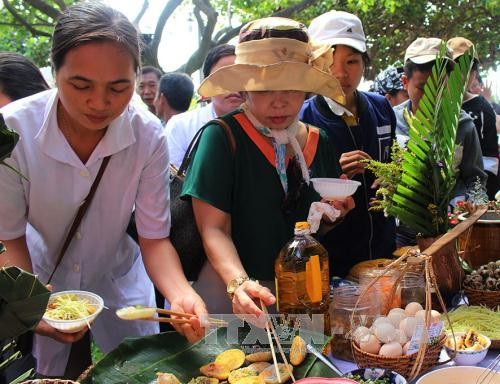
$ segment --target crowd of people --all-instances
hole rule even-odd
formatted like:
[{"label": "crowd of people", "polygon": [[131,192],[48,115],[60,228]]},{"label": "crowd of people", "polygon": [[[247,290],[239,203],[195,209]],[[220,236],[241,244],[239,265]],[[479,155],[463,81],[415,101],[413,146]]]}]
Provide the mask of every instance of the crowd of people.
[{"label": "crowd of people", "polygon": [[[195,87],[187,74],[164,73],[155,67],[141,67],[140,34],[122,13],[100,3],[80,3],[65,10],[57,21],[52,38],[51,59],[56,87],[51,90],[36,67],[21,55],[0,52],[0,111],[7,126],[22,138],[7,161],[27,178],[23,178],[5,167],[0,167],[0,239],[8,250],[0,256],[0,265],[16,265],[37,275],[45,283],[52,274],[53,290],[82,289],[100,294],[108,307],[92,325],[91,337],[105,353],[116,347],[125,337],[158,333],[157,323],[118,320],[114,313],[117,308],[138,304],[155,306],[154,285],[174,310],[202,316],[208,313],[263,314],[258,302],[274,305],[274,261],[281,247],[293,236],[294,222],[306,220],[312,203],[320,201],[337,209],[340,217],[333,221],[324,217],[319,238],[329,253],[332,274],[343,277],[359,261],[390,256],[396,247],[397,227],[394,219],[368,209],[378,186],[374,175],[366,170],[366,159],[391,162],[391,146],[397,137],[404,144],[409,128],[402,111],[416,112],[427,79],[443,42],[438,38],[417,38],[406,50],[403,67],[386,69],[375,78],[372,93],[357,90],[370,60],[361,19],[347,12],[331,11],[315,18],[308,27],[286,18],[264,18],[250,22],[241,29],[236,47],[226,44],[214,47],[205,60],[199,94],[210,103],[189,110]],[[457,182],[453,199],[466,199],[476,179],[491,200],[499,188],[496,116],[490,103],[470,89],[466,92],[457,135]],[[217,117],[229,126],[235,149],[228,143],[228,136],[215,121],[204,129],[188,170],[182,198],[190,200],[208,260],[196,282],[190,284],[183,273],[179,255],[170,240],[170,163],[178,167],[197,130]],[[60,333],[42,320],[35,330],[33,352],[38,362],[39,376],[75,378],[90,364],[89,330],[71,334]],[[341,177],[359,181],[361,185],[352,197],[324,202],[309,182],[312,177]],[[95,194],[59,266],[55,265],[67,232],[102,166],[105,170]],[[191,342],[203,337],[205,329],[195,317],[190,323],[173,326]],[[449,40],[449,67],[473,45],[469,40],[459,37]],[[138,234],[138,244],[126,232],[133,210]],[[477,79],[479,62],[476,56],[468,85]],[[146,106],[130,102],[135,91]]]}]

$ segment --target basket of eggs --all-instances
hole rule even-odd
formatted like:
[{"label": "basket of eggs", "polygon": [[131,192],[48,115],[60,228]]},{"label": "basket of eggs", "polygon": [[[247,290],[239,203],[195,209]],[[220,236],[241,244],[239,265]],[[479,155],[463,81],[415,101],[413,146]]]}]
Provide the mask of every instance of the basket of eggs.
[{"label": "basket of eggs", "polygon": [[[399,279],[393,284],[392,295],[387,301],[391,304],[382,315],[375,318],[373,322],[367,322],[361,325],[351,316],[351,344],[354,360],[360,368],[377,367],[388,369],[395,371],[410,380],[438,364],[441,350],[448,336],[443,332],[444,325],[439,311],[431,309],[431,292],[435,292],[440,299],[432,268],[431,256],[410,254],[401,257],[386,267],[383,272],[366,286],[361,295],[369,294],[371,286],[376,286],[379,279],[383,278],[384,274],[393,274],[396,270],[400,275]],[[409,302],[402,309],[400,305],[401,301],[395,299],[402,279],[407,272],[418,270],[419,266],[424,279],[425,293],[424,306],[418,302]],[[441,298],[442,312],[447,311]]]}]

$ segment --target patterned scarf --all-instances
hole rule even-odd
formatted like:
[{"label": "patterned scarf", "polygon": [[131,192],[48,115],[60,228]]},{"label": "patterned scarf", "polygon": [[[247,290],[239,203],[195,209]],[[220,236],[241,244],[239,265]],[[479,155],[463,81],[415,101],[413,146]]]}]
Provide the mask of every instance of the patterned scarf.
[{"label": "patterned scarf", "polygon": [[286,194],[288,191],[288,182],[286,170],[286,144],[290,143],[295,157],[300,165],[302,176],[305,182],[309,184],[310,178],[309,173],[301,147],[296,138],[299,125],[298,116],[289,127],[283,130],[276,130],[270,129],[262,125],[250,111],[245,102],[240,106],[250,121],[259,132],[265,136],[270,138],[274,149],[276,160],[275,166],[283,188]]}]

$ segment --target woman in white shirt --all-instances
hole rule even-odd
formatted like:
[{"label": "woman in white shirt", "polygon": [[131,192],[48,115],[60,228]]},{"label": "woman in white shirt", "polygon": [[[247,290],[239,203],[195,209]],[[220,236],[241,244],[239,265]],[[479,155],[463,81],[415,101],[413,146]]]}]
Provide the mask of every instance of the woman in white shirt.
[{"label": "woman in white shirt", "polygon": [[[37,274],[42,281],[48,281],[69,228],[82,201],[86,197],[104,158],[111,157],[92,201],[51,282],[54,290],[80,289],[94,292],[102,296],[107,307],[92,325],[92,337],[106,353],[127,336],[139,336],[158,332],[158,325],[147,322],[118,320],[114,309],[135,304],[154,305],[153,282],[176,310],[202,315],[206,312],[204,303],[185,279],[178,256],[169,239],[170,215],[167,142],[158,119],[129,103],[133,94],[135,81],[140,65],[140,39],[137,31],[122,13],[98,3],[80,3],[65,10],[55,26],[51,56],[57,88],[11,103],[0,110],[8,127],[17,131],[21,139],[8,162],[19,170],[29,181],[21,178],[6,167],[0,167],[0,236],[8,251],[0,256],[0,265],[16,265]],[[74,334],[63,334],[41,321],[36,329],[34,353],[38,360],[38,371],[41,375],[74,377],[85,368],[86,357],[72,353],[81,367],[71,368],[73,362],[69,358],[72,345],[83,337],[87,330]],[[193,342],[204,335],[197,321],[175,328]],[[134,205],[141,249],[125,232]]]}]

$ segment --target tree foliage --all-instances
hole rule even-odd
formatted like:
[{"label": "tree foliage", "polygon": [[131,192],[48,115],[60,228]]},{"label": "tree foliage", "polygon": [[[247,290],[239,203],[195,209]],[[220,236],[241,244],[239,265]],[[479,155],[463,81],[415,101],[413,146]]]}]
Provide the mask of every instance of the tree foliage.
[{"label": "tree foliage", "polygon": [[[179,69],[190,74],[200,68],[209,49],[218,44],[227,42],[237,35],[241,25],[249,20],[270,15],[290,17],[308,24],[312,18],[331,9],[344,10],[358,15],[363,22],[372,63],[367,72],[367,78],[372,78],[389,64],[401,62],[406,48],[416,37],[422,36],[426,37],[435,36],[447,39],[456,36],[463,36],[475,41],[483,69],[496,68],[498,64],[497,31],[500,20],[500,0],[443,0],[431,1],[397,0],[231,0],[168,0],[159,16],[153,36],[147,42],[143,58],[144,64],[159,66],[158,49],[166,25],[179,7],[190,7],[201,32],[200,46]],[[16,51],[27,56],[41,66],[45,66],[48,62],[51,30],[60,11],[77,0],[3,0],[3,6],[0,10],[0,50]],[[133,21],[138,25],[149,5],[149,0],[143,0],[143,6]],[[234,25],[236,19],[242,23]],[[228,20],[234,20],[229,26]]]}]

